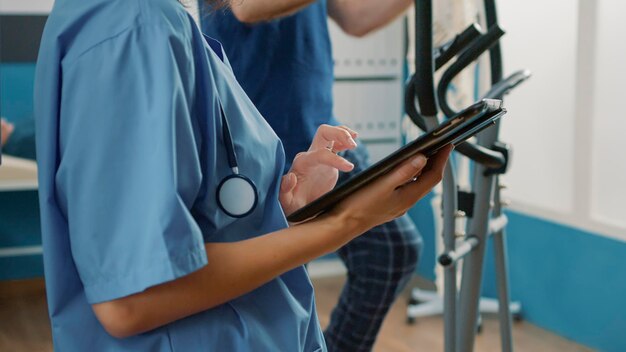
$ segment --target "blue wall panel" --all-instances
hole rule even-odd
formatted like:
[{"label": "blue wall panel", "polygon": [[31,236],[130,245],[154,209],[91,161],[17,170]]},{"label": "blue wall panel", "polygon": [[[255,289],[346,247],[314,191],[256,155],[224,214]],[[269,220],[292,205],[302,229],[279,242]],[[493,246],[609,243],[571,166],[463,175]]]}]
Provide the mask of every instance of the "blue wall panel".
[{"label": "blue wall panel", "polygon": [[[573,341],[604,351],[626,352],[626,243],[574,228],[514,212],[508,211],[509,220],[507,240],[508,246],[510,279],[512,298],[522,302],[524,319]],[[433,269],[435,265],[434,234],[432,228],[422,231],[426,245],[418,273],[429,279],[434,278]],[[497,297],[492,245],[489,240],[485,263],[483,286],[484,297]],[[427,208],[418,213],[413,209],[412,214],[417,224],[427,224],[433,220],[427,220]]]},{"label": "blue wall panel", "polygon": [[434,271],[436,259],[435,244],[435,226],[431,202],[433,198],[432,193],[425,197],[419,202],[408,212],[410,217],[412,218],[423,238],[423,246],[420,255],[418,270],[418,275],[426,279],[433,281],[435,280],[435,273]]},{"label": "blue wall panel", "polygon": [[[508,243],[512,296],[523,303],[523,313],[526,320],[552,331],[567,338],[604,351],[626,351],[626,243],[610,239],[577,229],[509,211]],[[484,291],[486,295],[495,296],[495,279],[493,271],[492,252],[487,253],[489,263],[484,282]]]},{"label": "blue wall panel", "polygon": [[[28,191],[26,192],[0,192],[0,248],[11,248],[37,246],[41,245],[41,232],[39,216],[38,199],[38,195],[36,191]],[[33,255],[29,256],[21,256],[0,258],[0,280],[29,278],[43,275],[43,267],[41,255]]]},{"label": "blue wall panel", "polygon": [[36,191],[28,191],[26,192],[0,192],[0,248],[5,247],[41,245],[39,212],[38,203],[38,195]]},{"label": "blue wall panel", "polygon": [[12,280],[33,278],[38,277],[42,277],[44,273],[43,270],[43,259],[41,255],[30,255],[28,256],[24,256],[8,258],[0,258],[0,280]]},{"label": "blue wall panel", "polygon": [[0,114],[10,120],[15,121],[24,118],[31,118],[33,115],[33,97],[34,83],[35,63],[2,63],[0,66]]},{"label": "blue wall panel", "polygon": [[[14,247],[35,246],[41,245],[40,227],[37,194],[34,190],[26,192],[0,192],[0,248]],[[23,63],[0,63],[0,115],[11,121],[17,121],[33,117],[33,97],[35,64],[30,62]],[[21,256],[0,258],[0,280],[29,278],[43,275],[43,267],[41,255]]]}]

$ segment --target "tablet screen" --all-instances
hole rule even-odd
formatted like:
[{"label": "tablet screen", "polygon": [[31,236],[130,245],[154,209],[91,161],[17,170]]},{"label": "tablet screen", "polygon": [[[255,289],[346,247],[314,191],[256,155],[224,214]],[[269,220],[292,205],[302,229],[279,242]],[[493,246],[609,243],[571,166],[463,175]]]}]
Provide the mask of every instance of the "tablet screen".
[{"label": "tablet screen", "polygon": [[347,180],[319,198],[288,216],[289,222],[300,222],[312,218],[329,209],[346,197],[394,168],[404,161],[419,153],[429,156],[433,155],[439,150],[449,144],[457,145],[493,124],[499,118],[507,112],[502,107],[502,100],[485,99],[474,104],[447,120],[434,130],[419,137],[370,167]]}]

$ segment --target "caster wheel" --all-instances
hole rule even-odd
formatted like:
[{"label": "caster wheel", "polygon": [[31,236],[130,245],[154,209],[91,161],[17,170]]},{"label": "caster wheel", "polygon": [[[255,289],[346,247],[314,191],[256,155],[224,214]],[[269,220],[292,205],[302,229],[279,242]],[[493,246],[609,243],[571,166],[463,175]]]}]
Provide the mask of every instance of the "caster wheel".
[{"label": "caster wheel", "polygon": [[482,334],[483,330],[483,326],[482,323],[478,325],[477,326],[477,334]]},{"label": "caster wheel", "polygon": [[414,317],[407,317],[407,320],[406,321],[408,325],[414,325],[416,322],[416,318]]},{"label": "caster wheel", "polygon": [[513,316],[512,317],[513,321],[517,322],[521,322],[523,319],[522,314],[520,313],[515,313],[511,315]]}]

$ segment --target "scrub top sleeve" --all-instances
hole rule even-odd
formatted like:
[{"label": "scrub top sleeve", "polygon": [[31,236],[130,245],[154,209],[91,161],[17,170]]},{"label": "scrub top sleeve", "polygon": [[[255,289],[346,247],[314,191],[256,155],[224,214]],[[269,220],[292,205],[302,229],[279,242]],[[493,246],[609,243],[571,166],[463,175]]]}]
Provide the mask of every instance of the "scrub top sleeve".
[{"label": "scrub top sleeve", "polygon": [[200,167],[197,129],[194,118],[195,70],[189,33],[171,32],[157,25],[143,25],[100,43],[73,61],[63,64],[63,75],[60,132],[60,163],[56,179],[56,193],[67,217],[73,259],[81,279],[88,302],[92,304],[115,299],[142,291],[149,287],[173,280],[197,270],[208,263],[201,232],[190,211],[197,197],[203,176]]}]

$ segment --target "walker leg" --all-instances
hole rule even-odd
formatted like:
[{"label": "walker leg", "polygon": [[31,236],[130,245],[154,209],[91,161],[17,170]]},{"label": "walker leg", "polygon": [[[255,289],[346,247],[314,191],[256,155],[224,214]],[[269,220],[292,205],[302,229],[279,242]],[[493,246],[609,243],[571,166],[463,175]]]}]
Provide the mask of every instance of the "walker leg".
[{"label": "walker leg", "polygon": [[476,236],[479,240],[479,244],[463,259],[463,267],[461,288],[459,294],[459,307],[457,317],[458,322],[457,329],[457,343],[458,351],[463,352],[469,352],[473,351],[477,322],[478,310],[480,298],[480,291],[482,279],[482,270],[485,252],[485,246],[488,230],[488,221],[491,210],[490,207],[495,177],[484,175],[485,168],[481,165],[477,165],[474,171],[474,175],[476,187],[474,190],[476,197],[474,201],[474,215],[469,224],[469,234]]}]

